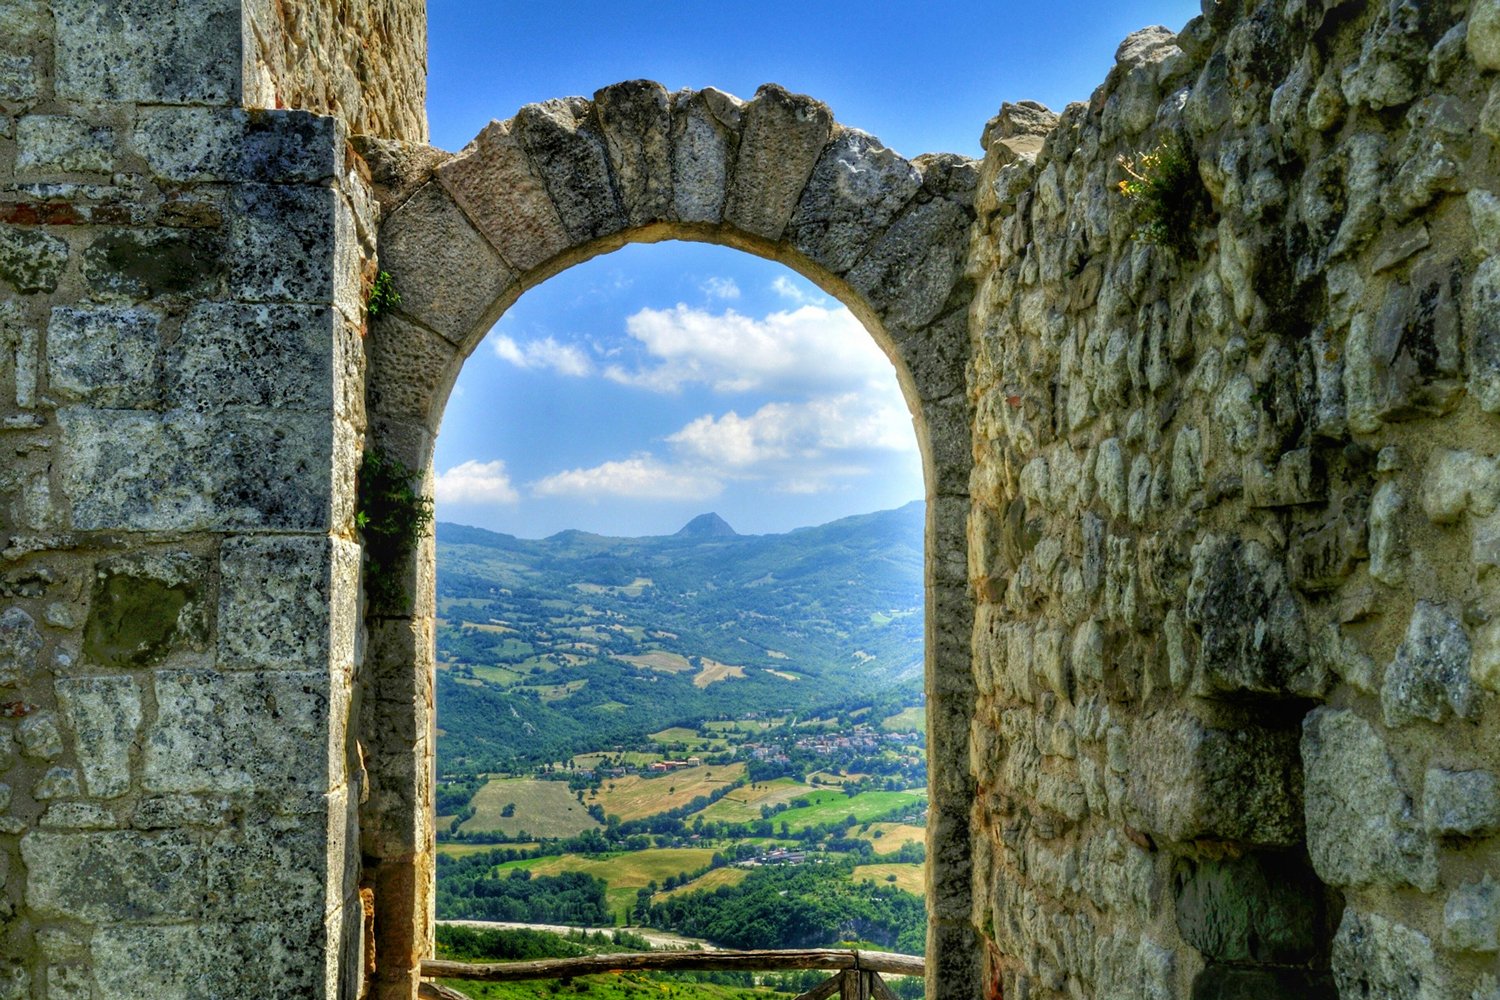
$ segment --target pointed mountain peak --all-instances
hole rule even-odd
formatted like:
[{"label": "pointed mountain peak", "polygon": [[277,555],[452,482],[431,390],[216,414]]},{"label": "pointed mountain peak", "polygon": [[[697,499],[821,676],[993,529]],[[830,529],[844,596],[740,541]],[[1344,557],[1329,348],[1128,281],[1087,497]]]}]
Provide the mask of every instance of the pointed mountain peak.
[{"label": "pointed mountain peak", "polygon": [[725,520],[715,513],[705,513],[694,518],[676,533],[676,537],[732,537],[738,534]]}]

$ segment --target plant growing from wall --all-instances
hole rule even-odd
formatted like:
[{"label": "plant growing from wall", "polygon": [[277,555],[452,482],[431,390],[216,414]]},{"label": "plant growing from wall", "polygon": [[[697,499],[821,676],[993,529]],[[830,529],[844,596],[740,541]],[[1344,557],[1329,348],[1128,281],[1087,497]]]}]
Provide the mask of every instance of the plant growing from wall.
[{"label": "plant growing from wall", "polygon": [[415,485],[417,474],[396,459],[377,449],[364,452],[359,474],[356,522],[364,541],[366,560],[366,591],[372,602],[382,605],[404,603],[409,599],[396,572],[409,557],[433,519],[433,498],[418,493]]},{"label": "plant growing from wall", "polygon": [[377,273],[367,298],[367,314],[371,319],[378,316],[401,303],[401,295],[395,290],[393,279],[389,273],[382,270]]},{"label": "plant growing from wall", "polygon": [[1193,159],[1180,137],[1172,136],[1163,140],[1155,149],[1132,158],[1120,156],[1117,162],[1127,176],[1118,185],[1119,192],[1132,203],[1137,224],[1133,237],[1139,241],[1164,247],[1180,258],[1196,254],[1193,232],[1196,224],[1207,208],[1206,191],[1197,173]]}]

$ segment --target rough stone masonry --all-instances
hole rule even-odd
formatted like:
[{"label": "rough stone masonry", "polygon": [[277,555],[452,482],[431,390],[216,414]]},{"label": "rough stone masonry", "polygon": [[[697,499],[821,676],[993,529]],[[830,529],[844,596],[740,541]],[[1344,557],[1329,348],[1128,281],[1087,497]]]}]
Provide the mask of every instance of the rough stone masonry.
[{"label": "rough stone masonry", "polygon": [[[1186,28],[1133,34],[1092,100],[1061,111],[1010,103],[984,128],[985,159],[897,156],[814,101],[768,85],[749,100],[633,82],[520,110],[453,155],[425,145],[423,6],[415,0],[289,4],[260,0],[11,0],[0,7],[0,709],[0,1000],[413,997],[431,921],[431,544],[402,569],[409,602],[367,600],[353,515],[357,458],[374,444],[428,471],[436,423],[462,360],[516,295],[574,263],[633,241],[705,239],[788,263],[849,305],[891,357],[915,416],[928,480],[928,677],[931,766],[929,989],[933,997],[1500,1000],[1500,46],[1500,0],[1210,0]],[[397,276],[402,308],[371,323],[364,301],[377,266]],[[1157,186],[1148,198],[1120,191],[1132,172]]]}]

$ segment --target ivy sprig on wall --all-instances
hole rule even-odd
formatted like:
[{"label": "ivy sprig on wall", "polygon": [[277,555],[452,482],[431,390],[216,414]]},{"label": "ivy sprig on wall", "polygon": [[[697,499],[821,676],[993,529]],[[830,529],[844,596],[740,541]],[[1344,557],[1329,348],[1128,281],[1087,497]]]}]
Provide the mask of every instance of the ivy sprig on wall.
[{"label": "ivy sprig on wall", "polygon": [[366,591],[371,601],[379,605],[406,604],[410,598],[400,583],[397,572],[410,556],[433,521],[433,499],[416,491],[417,473],[378,448],[364,452],[358,479],[358,496],[355,521],[364,541],[366,560]]},{"label": "ivy sprig on wall", "polygon": [[374,318],[401,304],[401,296],[394,286],[394,281],[389,273],[382,270],[377,273],[367,297],[367,314],[369,318]]}]

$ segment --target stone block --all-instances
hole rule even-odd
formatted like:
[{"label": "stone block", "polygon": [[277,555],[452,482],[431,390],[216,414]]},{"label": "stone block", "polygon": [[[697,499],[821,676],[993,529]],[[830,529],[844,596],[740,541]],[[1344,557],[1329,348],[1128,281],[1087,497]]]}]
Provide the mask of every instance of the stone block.
[{"label": "stone block", "polygon": [[1295,733],[1248,724],[1235,729],[1210,728],[1188,714],[1161,713],[1139,723],[1132,731],[1127,818],[1132,825],[1165,841],[1183,843],[1201,839],[1224,840],[1276,849],[1299,843],[1302,833],[1302,785]]},{"label": "stone block", "polygon": [[403,418],[435,426],[461,362],[455,346],[446,339],[395,316],[387,316],[373,324],[367,339],[370,364],[368,398],[372,411],[388,418]]},{"label": "stone block", "polygon": [[711,87],[698,92],[684,91],[673,95],[672,126],[672,160],[674,211],[680,221],[714,224],[721,223],[731,175],[739,148],[744,102]]},{"label": "stone block", "polygon": [[89,306],[80,308],[60,307],[52,309],[47,331],[48,384],[52,396],[62,402],[80,402],[103,408],[152,407],[157,401],[157,356],[160,345],[158,312],[142,307]]},{"label": "stone block", "polygon": [[1203,696],[1285,695],[1307,693],[1311,672],[1306,625],[1297,598],[1289,586],[1283,564],[1258,541],[1208,535],[1192,551],[1192,574],[1187,593],[1186,620],[1198,628],[1201,638],[1195,692]]},{"label": "stone block", "polygon": [[325,306],[313,306],[208,302],[193,306],[184,317],[180,334],[164,355],[166,405],[205,413],[239,405],[329,413],[334,404],[334,343],[341,326],[337,313]]},{"label": "stone block", "polygon": [[1257,462],[1247,463],[1244,485],[1246,501],[1253,507],[1274,508],[1304,505],[1324,502],[1327,498],[1326,478],[1322,464],[1312,450],[1303,448],[1290,451],[1280,456],[1273,466],[1267,466]]},{"label": "stone block", "polygon": [[0,225],[0,277],[21,294],[50,293],[56,290],[61,275],[68,262],[69,248],[66,242],[45,232],[27,228],[4,225]]},{"label": "stone block", "polygon": [[235,669],[328,671],[334,677],[352,668],[357,611],[360,550],[353,542],[324,536],[232,536],[221,545],[217,661],[220,668]]},{"label": "stone block", "polygon": [[1495,0],[1479,0],[1474,6],[1469,19],[1466,40],[1467,51],[1478,68],[1487,71],[1500,71],[1500,3]]},{"label": "stone block", "polygon": [[[1467,355],[1469,374],[1469,391],[1486,413],[1500,413],[1500,252],[1479,263],[1471,280],[1468,299],[1468,332]],[[1500,99],[1495,103],[1500,109]]]},{"label": "stone block", "polygon": [[1477,837],[1500,831],[1500,779],[1492,772],[1480,770],[1458,771],[1431,768],[1426,772],[1423,794],[1423,813],[1425,829],[1433,836]]},{"label": "stone block", "polygon": [[76,757],[82,767],[89,795],[99,798],[111,798],[124,794],[129,788],[131,754],[143,718],[139,683],[131,677],[76,677],[56,679],[55,685],[63,714],[72,733]]},{"label": "stone block", "polygon": [[1458,303],[1458,271],[1429,268],[1412,276],[1410,284],[1392,284],[1380,309],[1373,316],[1363,313],[1354,316],[1346,346],[1345,390],[1351,429],[1364,433],[1374,432],[1382,422],[1442,414],[1456,404],[1462,390],[1461,324]]},{"label": "stone block", "polygon": [[92,0],[57,0],[52,5],[55,27],[55,85],[58,98],[93,102],[114,101],[172,104],[234,105],[240,100],[242,31],[240,5],[236,0],[204,0],[187,5],[161,0],[118,0],[102,5]]},{"label": "stone block", "polygon": [[798,251],[835,274],[846,273],[920,189],[922,178],[916,167],[866,133],[850,129],[839,129],[820,157],[787,228],[786,237]]},{"label": "stone block", "polygon": [[49,711],[41,711],[27,717],[16,726],[15,739],[19,743],[22,755],[33,760],[44,761],[54,760],[62,754],[64,748],[55,713]]},{"label": "stone block", "polygon": [[233,1000],[255,996],[259,1000],[297,1000],[302,997],[331,997],[324,980],[326,936],[322,925],[288,925],[257,921],[152,927],[108,926],[95,932],[93,942],[94,976],[99,995],[115,1000]]},{"label": "stone block", "polygon": [[581,99],[562,99],[524,106],[514,119],[516,134],[531,163],[546,188],[573,247],[579,247],[595,239],[622,231],[627,225],[626,215],[617,197],[604,141],[591,124],[590,105]]},{"label": "stone block", "polygon": [[1273,997],[1300,1000],[1340,1000],[1334,985],[1328,974],[1297,969],[1262,968],[1215,964],[1209,964],[1193,979],[1190,1000],[1268,1000]]},{"label": "stone block", "polygon": [[1314,868],[1325,883],[1339,887],[1412,886],[1426,892],[1436,888],[1438,873],[1434,844],[1422,828],[1410,798],[1398,779],[1395,764],[1373,726],[1351,711],[1318,708],[1305,719],[1301,754],[1306,773],[1305,797],[1308,848]]},{"label": "stone block", "polygon": [[209,568],[202,560],[187,552],[150,553],[109,558],[97,563],[83,635],[82,662],[121,668],[149,666],[182,649],[201,649],[208,633],[207,611],[199,597]]},{"label": "stone block", "polygon": [[116,167],[114,129],[68,115],[28,115],[19,119],[16,125],[17,150],[15,168],[18,175],[26,176],[79,173],[108,173]]},{"label": "stone block", "polygon": [[81,794],[81,788],[76,771],[71,768],[59,766],[54,766],[49,768],[33,786],[31,790],[31,797],[38,802],[47,802],[55,799],[76,798]]},{"label": "stone block", "polygon": [[1467,511],[1484,517],[1493,512],[1500,499],[1500,464],[1494,459],[1466,451],[1440,450],[1432,458],[1423,481],[1422,506],[1429,519],[1438,524],[1455,524]]},{"label": "stone block", "polygon": [[83,253],[82,273],[92,291],[105,296],[141,299],[164,295],[180,295],[210,298],[218,294],[226,268],[222,235],[215,230],[198,228],[180,229],[156,228],[152,229],[108,229],[101,232]]},{"label": "stone block", "polygon": [[1467,883],[1450,893],[1444,905],[1444,928],[1442,940],[1444,947],[1453,950],[1483,953],[1494,953],[1500,950],[1500,886],[1487,872],[1479,881]]},{"label": "stone block", "polygon": [[310,927],[321,923],[330,906],[342,897],[342,870],[330,867],[331,850],[327,816],[313,815],[301,817],[269,817],[240,829],[225,829],[216,834],[206,847],[206,902],[216,917],[271,921],[285,926]]},{"label": "stone block", "polygon": [[919,330],[938,317],[947,307],[963,271],[969,221],[964,207],[944,199],[934,199],[902,215],[846,276],[849,284],[869,302],[894,337],[902,330]]},{"label": "stone block", "polygon": [[454,344],[470,343],[486,331],[515,275],[437,183],[429,183],[412,196],[382,227],[380,234],[380,266],[392,275],[393,284],[402,297],[400,312],[416,319]]},{"label": "stone block", "polygon": [[1381,702],[1385,724],[1394,728],[1422,719],[1441,724],[1452,715],[1470,719],[1478,710],[1478,699],[1470,678],[1471,644],[1461,623],[1444,609],[1430,602],[1419,601],[1410,620],[1405,638],[1386,670],[1381,692]]},{"label": "stone block", "polygon": [[335,294],[334,255],[339,193],[331,187],[275,184],[271,185],[241,184],[233,188],[228,226],[228,285],[237,299],[317,303],[332,303]]},{"label": "stone block", "polygon": [[145,830],[196,827],[218,828],[225,825],[230,816],[231,803],[227,798],[216,796],[196,796],[179,794],[144,797],[138,802],[131,824],[137,829]]},{"label": "stone block", "polygon": [[21,838],[21,852],[27,868],[26,904],[40,916],[94,922],[124,923],[194,919],[200,915],[203,901],[206,856],[193,836],[182,832],[148,833],[129,831],[71,833],[32,831]]},{"label": "stone block", "polygon": [[0,688],[16,687],[29,681],[38,665],[38,658],[43,642],[34,620],[24,609],[12,606],[0,614]]},{"label": "stone block", "polygon": [[1186,869],[1174,881],[1176,924],[1185,941],[1211,961],[1285,965],[1307,964],[1317,955],[1324,918],[1320,885],[1305,861],[1282,855],[1251,854],[1240,858],[1184,862]]},{"label": "stone block", "polygon": [[341,129],[338,119],[304,111],[270,110],[247,111],[240,108],[150,107],[141,109],[132,137],[132,148],[145,159],[155,177],[174,182],[322,183],[336,177],[340,165]]},{"label": "stone block", "polygon": [[[465,215],[516,271],[525,272],[557,256],[569,247],[570,239],[550,195],[515,134],[515,121],[491,122],[466,148],[436,169],[437,180]],[[382,234],[382,253],[387,238]]]},{"label": "stone block", "polygon": [[1444,1000],[1453,995],[1446,990],[1445,978],[1435,956],[1430,939],[1418,931],[1376,913],[1361,913],[1352,905],[1345,910],[1333,943],[1331,963],[1340,997],[1400,998],[1404,1000]]},{"label": "stone block", "polygon": [[154,675],[158,717],[146,728],[142,786],[147,792],[180,793],[259,793],[285,811],[298,812],[316,808],[333,785],[341,781],[342,739],[333,740],[337,708],[330,703],[331,683],[326,673],[219,673],[211,671],[161,671]]},{"label": "stone block", "polygon": [[673,205],[671,96],[662,85],[649,81],[637,80],[612,85],[596,92],[593,101],[593,110],[606,150],[618,193],[630,225],[635,226],[671,218]]},{"label": "stone block", "polygon": [[833,117],[826,105],[805,96],[792,94],[772,83],[759,87],[754,98],[744,109],[737,163],[728,191],[724,217],[726,223],[745,232],[775,242],[780,240],[819,158],[832,135]]}]

